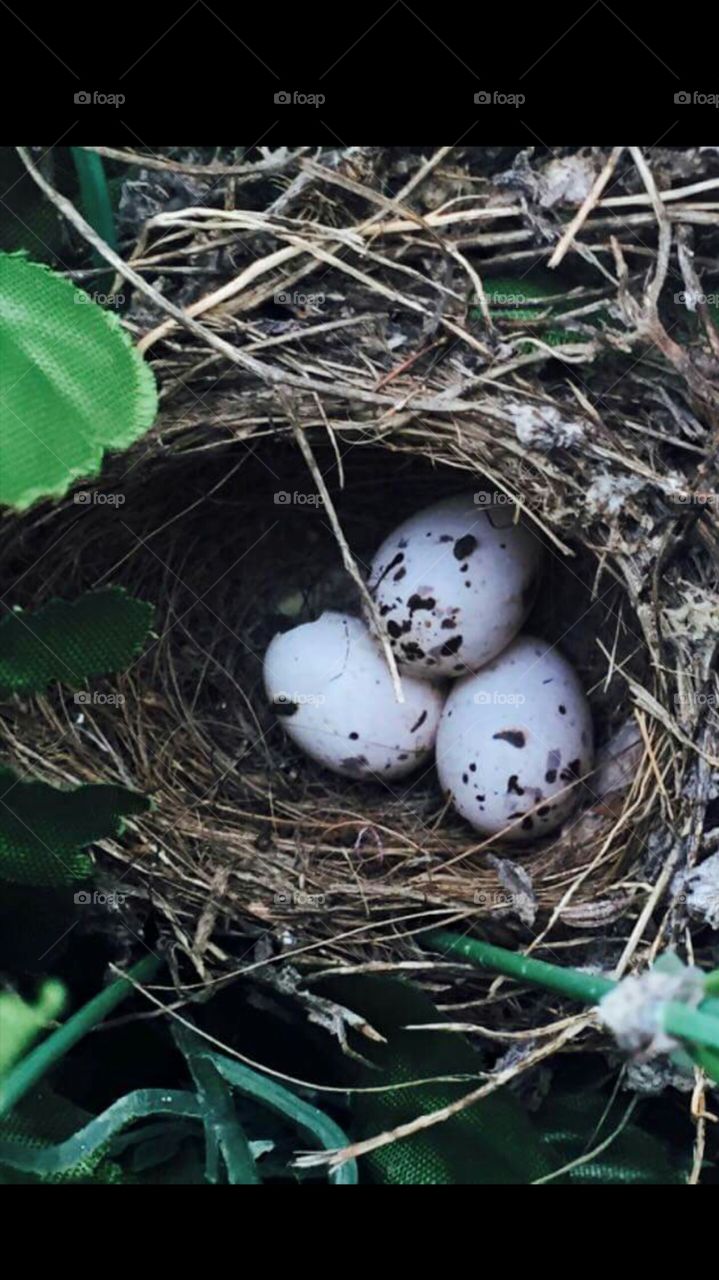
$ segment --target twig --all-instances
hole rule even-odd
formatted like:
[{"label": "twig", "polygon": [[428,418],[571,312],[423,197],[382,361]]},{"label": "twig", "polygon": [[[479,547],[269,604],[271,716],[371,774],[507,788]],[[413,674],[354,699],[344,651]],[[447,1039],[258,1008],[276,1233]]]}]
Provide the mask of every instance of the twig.
[{"label": "twig", "polygon": [[152,170],[167,172],[180,172],[199,177],[214,178],[228,176],[249,178],[283,170],[303,156],[310,148],[301,147],[291,154],[280,154],[252,163],[227,164],[223,162],[215,162],[205,165],[176,161],[162,157],[109,147],[93,146],[84,149],[114,160]]},{"label": "twig", "polygon": [[561,238],[547,265],[551,270],[560,264],[578,232],[597,203],[602,192],[606,186],[625,147],[614,147],[609,157],[591,189]]},{"label": "twig", "polygon": [[710,313],[702,287],[694,265],[690,228],[680,226],[677,230],[677,252],[679,264],[686,290],[689,295],[688,310],[693,311],[692,300],[699,313],[706,334],[715,357],[719,357],[719,333]]},{"label": "twig", "polygon": [[395,658],[385,629],[377,607],[357,566],[343,532],[323,476],[318,467],[308,440],[294,413],[290,409],[289,414],[295,438],[322,497],[324,506],[340,550],[344,567],[357,586],[374,625],[375,632],[381,644],[390,672],[397,702],[401,703],[405,701]]}]

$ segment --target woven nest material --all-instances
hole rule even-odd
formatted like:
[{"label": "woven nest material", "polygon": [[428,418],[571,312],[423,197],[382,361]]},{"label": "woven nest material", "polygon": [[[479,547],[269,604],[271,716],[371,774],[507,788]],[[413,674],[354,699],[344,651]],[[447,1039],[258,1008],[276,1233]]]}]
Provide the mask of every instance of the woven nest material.
[{"label": "woven nest material", "polygon": [[[662,268],[651,201],[642,209],[641,238],[622,300],[586,262],[567,289],[596,288],[619,310],[604,332],[550,360],[540,336],[468,326],[466,298],[473,275],[552,248],[525,206],[497,194],[486,178],[465,198],[470,162],[433,175],[463,212],[485,211],[474,225],[464,217],[438,230],[422,222],[434,207],[408,195],[419,220],[383,209],[370,237],[359,187],[375,188],[370,161],[362,171],[337,169],[345,188],[313,172],[283,213],[201,209],[156,216],[153,235],[182,232],[175,245],[220,262],[221,280],[247,278],[200,318],[204,327],[272,370],[271,378],[233,363],[166,318],[134,312],[165,394],[162,413],[151,434],[128,454],[108,460],[90,503],[64,502],[6,523],[6,568],[20,605],[114,581],[156,606],[155,639],[129,673],[94,685],[125,700],[77,706],[66,689],[19,703],[1,725],[11,762],[57,783],[114,780],[152,795],[154,810],[96,851],[100,872],[134,903],[148,899],[201,978],[233,970],[251,940],[307,966],[418,963],[422,930],[450,921],[501,940],[569,948],[573,960],[599,937],[621,950],[656,906],[654,936],[670,940],[687,922],[672,876],[702,858],[716,774],[717,505],[692,498],[714,467],[709,442],[719,423],[706,342],[675,351],[649,293]],[[600,756],[574,817],[552,838],[523,849],[480,837],[445,805],[432,767],[390,785],[355,783],[321,770],[292,747],[263,695],[262,655],[276,630],[332,607],[360,608],[337,535],[362,574],[383,537],[406,515],[446,495],[479,487],[515,500],[547,549],[544,585],[526,629],[559,646],[580,673],[593,710]],[[301,280],[303,295],[322,295],[321,313],[277,318],[277,295],[295,293]],[[522,249],[501,243],[509,217]],[[319,473],[331,504],[317,500]]]}]

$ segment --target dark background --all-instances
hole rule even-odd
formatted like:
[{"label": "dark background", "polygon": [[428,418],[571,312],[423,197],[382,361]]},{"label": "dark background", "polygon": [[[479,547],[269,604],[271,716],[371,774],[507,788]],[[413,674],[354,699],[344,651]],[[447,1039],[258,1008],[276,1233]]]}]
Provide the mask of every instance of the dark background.
[{"label": "dark background", "polygon": [[[366,5],[230,5],[199,0],[169,4],[34,8],[0,0],[0,35],[5,54],[0,100],[6,140],[40,143],[115,142],[141,149],[173,141],[277,146],[283,143],[420,143],[605,144],[629,129],[641,146],[709,144],[717,137],[718,108],[674,102],[675,92],[719,92],[719,68],[709,6],[683,6],[680,10],[597,0],[575,4],[467,6],[399,0],[370,0]],[[474,105],[474,93],[495,90],[526,95],[521,106]],[[274,104],[275,92],[324,93],[321,106]],[[121,106],[74,103],[75,93],[95,91],[126,96]]]}]

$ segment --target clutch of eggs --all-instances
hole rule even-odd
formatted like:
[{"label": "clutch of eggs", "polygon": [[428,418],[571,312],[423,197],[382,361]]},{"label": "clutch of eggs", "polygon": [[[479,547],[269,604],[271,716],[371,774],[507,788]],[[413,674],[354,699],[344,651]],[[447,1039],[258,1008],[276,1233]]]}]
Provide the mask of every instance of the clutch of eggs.
[{"label": "clutch of eggs", "polygon": [[493,495],[469,493],[439,502],[410,517],[385,540],[373,560],[368,584],[402,672],[427,680],[450,676],[455,679],[485,665],[508,645],[519,630],[534,601],[542,556],[541,544],[525,524],[515,521],[515,506],[499,503]]},{"label": "clutch of eggs", "polygon": [[577,781],[592,769],[593,739],[591,712],[577,675],[563,656],[538,639],[522,635],[480,672],[456,681],[443,708],[436,743],[436,762],[440,783],[457,810],[477,830],[488,835],[500,833],[508,840],[529,841],[548,834],[569,816],[578,801]]},{"label": "clutch of eggs", "polygon": [[435,739],[444,696],[435,686],[409,677],[401,679],[405,702],[397,702],[389,667],[378,643],[362,620],[339,612],[324,612],[319,619],[275,636],[268,648],[264,664],[265,690],[288,735],[314,760],[337,773],[351,778],[390,779],[410,773],[431,754]]}]

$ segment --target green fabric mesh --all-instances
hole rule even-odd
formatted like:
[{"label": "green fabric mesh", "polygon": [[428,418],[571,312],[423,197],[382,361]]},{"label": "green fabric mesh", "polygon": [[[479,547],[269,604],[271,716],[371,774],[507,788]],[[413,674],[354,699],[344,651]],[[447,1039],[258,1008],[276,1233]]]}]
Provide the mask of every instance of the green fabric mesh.
[{"label": "green fabric mesh", "polygon": [[83,846],[122,833],[122,816],[144,813],[149,807],[148,798],[119,786],[100,784],[93,784],[70,790],[61,790],[39,781],[19,781],[11,771],[0,768],[0,878],[16,883],[50,887],[69,884],[90,877],[93,865],[88,855],[82,852]]},{"label": "green fabric mesh", "polygon": [[106,448],[125,449],[151,426],[158,406],[153,373],[135,351],[116,317],[98,306],[69,281],[20,255],[0,255],[0,403],[2,407],[2,431],[0,435],[0,500],[22,510],[42,496],[62,496],[76,477],[98,474]]},{"label": "green fabric mesh", "polygon": [[[6,1116],[0,1118],[0,1142],[7,1142],[22,1148],[43,1148],[60,1143],[87,1124],[92,1117],[89,1113],[45,1087],[39,1087],[23,1100]],[[125,1180],[123,1171],[119,1164],[106,1158],[106,1150],[100,1150],[65,1172],[39,1175],[26,1173],[0,1165],[0,1180],[10,1184],[42,1182],[59,1183],[78,1182],[119,1183]]]},{"label": "green fabric mesh", "polygon": [[150,604],[131,598],[121,588],[112,587],[92,593],[86,593],[73,602],[52,600],[34,612],[22,611],[9,613],[0,620],[0,695],[40,691],[51,681],[60,680],[77,686],[89,677],[119,671],[128,666],[141,651],[151,625],[154,611]]}]

